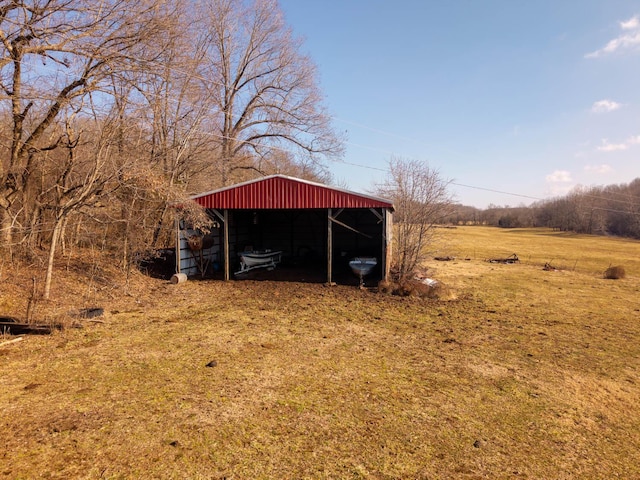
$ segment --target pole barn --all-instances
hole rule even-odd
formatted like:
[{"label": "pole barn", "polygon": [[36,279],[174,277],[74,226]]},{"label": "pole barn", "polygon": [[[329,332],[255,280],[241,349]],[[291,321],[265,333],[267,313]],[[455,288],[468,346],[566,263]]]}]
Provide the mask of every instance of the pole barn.
[{"label": "pole barn", "polygon": [[202,206],[214,221],[214,228],[205,236],[178,221],[176,253],[178,273],[206,276],[214,272],[228,280],[235,276],[242,278],[238,270],[242,252],[261,252],[265,256],[271,255],[279,261],[278,269],[294,268],[303,272],[321,274],[328,284],[347,275],[349,260],[355,257],[375,257],[378,265],[369,278],[387,280],[390,270],[393,204],[388,200],[283,175],[273,175],[193,196],[192,200]]}]

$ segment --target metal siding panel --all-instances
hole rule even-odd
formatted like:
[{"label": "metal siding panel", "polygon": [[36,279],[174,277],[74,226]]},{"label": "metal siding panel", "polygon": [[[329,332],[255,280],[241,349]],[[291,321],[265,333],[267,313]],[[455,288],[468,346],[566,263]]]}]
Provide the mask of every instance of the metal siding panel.
[{"label": "metal siding panel", "polygon": [[213,193],[196,199],[197,203],[207,208],[230,209],[301,209],[350,208],[390,208],[392,204],[373,199],[333,189],[329,187],[299,182],[287,178],[273,177],[268,179]]}]

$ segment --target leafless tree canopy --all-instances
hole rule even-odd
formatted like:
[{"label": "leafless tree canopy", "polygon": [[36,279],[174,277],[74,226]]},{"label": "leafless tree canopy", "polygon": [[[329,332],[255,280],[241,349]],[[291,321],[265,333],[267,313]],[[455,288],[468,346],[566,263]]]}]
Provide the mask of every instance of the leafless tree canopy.
[{"label": "leafless tree canopy", "polygon": [[[77,0],[56,1],[52,0],[23,0],[6,2],[0,7],[0,88],[2,92],[2,114],[11,126],[2,143],[5,150],[0,163],[0,212],[2,216],[3,238],[9,244],[12,240],[16,221],[24,220],[35,197],[25,199],[35,172],[41,168],[47,153],[63,147],[65,137],[60,126],[71,116],[110,103],[106,96],[108,83],[123,72],[135,70],[151,49],[147,48],[161,32],[164,22],[161,11],[153,3],[140,0],[98,2]],[[12,207],[17,203],[20,216]]]},{"label": "leafless tree canopy", "polygon": [[389,161],[389,176],[384,183],[378,186],[377,195],[393,200],[396,211],[394,221],[396,228],[394,232],[393,257],[394,268],[400,279],[406,279],[412,276],[428,253],[427,249],[433,234],[435,225],[442,222],[450,213],[451,205],[451,197],[447,190],[448,182],[441,177],[438,171],[433,169],[425,162],[394,157]]},{"label": "leafless tree canopy", "polygon": [[274,159],[284,151],[293,151],[314,160],[320,155],[334,156],[341,154],[341,144],[331,128],[329,118],[321,103],[322,97],[317,85],[315,68],[311,60],[300,52],[301,43],[286,25],[275,0],[258,0],[251,4],[232,0],[209,0],[203,4],[205,28],[208,32],[206,58],[200,70],[211,88],[210,96],[216,103],[218,115],[215,130],[220,140],[220,157],[219,168],[222,183],[227,183],[235,170],[252,169],[262,172],[275,164]]},{"label": "leafless tree canopy", "polygon": [[122,252],[121,265],[128,265],[135,252],[169,243],[172,217],[169,205],[182,202],[190,193],[263,174],[285,172],[316,179],[328,179],[323,160],[341,155],[343,143],[333,130],[318,87],[314,63],[301,52],[301,44],[288,27],[275,0],[208,0],[200,3],[187,0],[16,0],[0,2],[0,247],[12,254],[40,257],[39,250],[46,247],[50,267],[58,245],[65,251],[77,245],[99,245]]}]

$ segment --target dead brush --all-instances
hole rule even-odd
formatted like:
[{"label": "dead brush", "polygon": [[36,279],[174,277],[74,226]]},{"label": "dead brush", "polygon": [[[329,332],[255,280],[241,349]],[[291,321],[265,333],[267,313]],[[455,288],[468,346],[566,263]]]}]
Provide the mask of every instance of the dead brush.
[{"label": "dead brush", "polygon": [[378,292],[384,294],[390,295],[393,294],[394,288],[394,282],[386,281],[387,280],[383,280],[379,282],[378,287]]},{"label": "dead brush", "polygon": [[625,268],[620,265],[616,266],[611,266],[604,271],[603,277],[606,279],[621,279],[625,278],[626,274]]},{"label": "dead brush", "polygon": [[388,281],[381,281],[378,285],[378,292],[383,294],[400,296],[405,297],[432,298],[439,298],[442,288],[441,284],[429,285],[417,279],[409,279],[411,280]]}]

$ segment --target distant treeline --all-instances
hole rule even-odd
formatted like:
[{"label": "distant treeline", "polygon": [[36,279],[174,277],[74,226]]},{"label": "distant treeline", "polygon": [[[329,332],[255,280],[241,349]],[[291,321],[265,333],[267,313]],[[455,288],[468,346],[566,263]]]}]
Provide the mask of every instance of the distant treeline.
[{"label": "distant treeline", "polygon": [[489,205],[487,209],[478,209],[470,206],[456,205],[454,211],[447,219],[451,224],[476,224],[489,225],[507,228],[530,227],[547,227],[559,230],[591,234],[605,234],[640,239],[640,177],[627,184],[592,187],[578,187],[565,196],[536,202],[528,206],[522,205],[517,207]]}]

